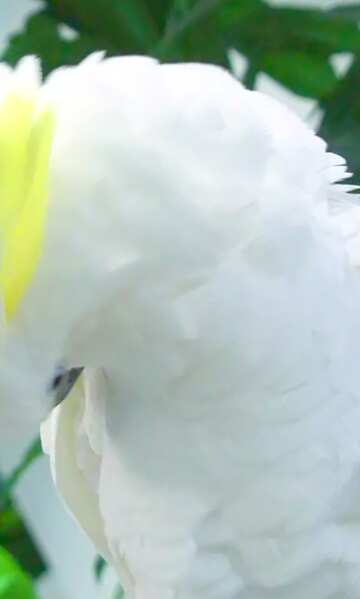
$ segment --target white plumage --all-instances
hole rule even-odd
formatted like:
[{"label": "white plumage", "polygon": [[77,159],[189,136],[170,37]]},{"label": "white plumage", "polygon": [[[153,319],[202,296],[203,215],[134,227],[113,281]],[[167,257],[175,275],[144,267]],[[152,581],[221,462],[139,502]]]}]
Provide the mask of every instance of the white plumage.
[{"label": "white plumage", "polygon": [[26,346],[39,379],[49,377],[56,362],[87,366],[83,383],[53,414],[43,429],[44,444],[50,454],[55,482],[72,512],[106,557],[117,568],[130,599],[353,599],[360,597],[360,410],[358,352],[360,333],[359,237],[360,215],[356,196],[347,195],[348,187],[335,183],[347,176],[342,158],[326,153],[326,145],[284,107],[264,95],[247,91],[221,68],[204,65],[161,65],[142,57],[103,60],[95,56],[76,68],[56,71],[40,92],[54,108],[57,125],[51,168],[51,192],[46,244],[41,264],[13,325],[15,342]]}]

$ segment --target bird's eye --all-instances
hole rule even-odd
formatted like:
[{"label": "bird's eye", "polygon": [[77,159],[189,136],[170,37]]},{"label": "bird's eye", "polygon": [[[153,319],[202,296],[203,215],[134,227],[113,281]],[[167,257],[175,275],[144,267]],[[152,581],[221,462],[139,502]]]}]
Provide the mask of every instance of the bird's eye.
[{"label": "bird's eye", "polygon": [[55,405],[57,405],[65,399],[69,393],[84,369],[81,367],[66,369],[62,367],[58,367],[55,372],[52,379],[48,387],[48,391],[51,393],[54,398]]},{"label": "bird's eye", "polygon": [[56,391],[59,386],[64,375],[66,371],[62,367],[58,367],[55,372],[53,377],[49,385],[49,390],[52,391]]},{"label": "bird's eye", "polygon": [[54,390],[58,387],[61,381],[62,375],[58,374],[53,379],[51,385],[51,389]]}]

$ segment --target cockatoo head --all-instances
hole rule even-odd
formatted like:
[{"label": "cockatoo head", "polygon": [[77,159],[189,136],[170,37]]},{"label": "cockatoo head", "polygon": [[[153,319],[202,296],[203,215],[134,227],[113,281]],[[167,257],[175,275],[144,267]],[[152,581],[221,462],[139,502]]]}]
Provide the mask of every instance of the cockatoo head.
[{"label": "cockatoo head", "polygon": [[[53,111],[46,103],[40,93],[40,82],[36,62],[31,59],[25,61],[14,71],[2,64],[0,72],[0,130],[1,200],[0,204],[1,258],[0,276],[1,296],[1,387],[2,405],[18,405],[19,398],[25,397],[32,398],[32,392],[41,397],[43,393],[43,368],[36,364],[36,350],[34,354],[25,340],[29,325],[26,321],[26,295],[37,272],[43,249],[48,212],[50,156],[54,137],[55,124]],[[44,326],[48,326],[45,314]],[[34,319],[29,319],[33,322],[30,328],[34,328]]]},{"label": "cockatoo head", "polygon": [[[99,161],[93,163],[94,131],[104,125],[101,121],[106,119],[106,106],[96,100],[89,86],[87,66],[83,65],[82,75],[76,78],[77,92],[73,93],[71,72],[59,73],[43,85],[37,59],[28,56],[13,70],[2,64],[0,71],[0,230],[1,252],[0,275],[1,297],[1,366],[0,386],[2,423],[7,422],[7,416],[13,414],[10,423],[11,434],[15,433],[14,422],[21,423],[20,412],[37,423],[41,414],[54,400],[54,394],[68,368],[76,364],[68,364],[72,335],[82,322],[111,296],[112,280],[119,244],[114,249],[114,229],[111,225],[114,177],[107,174],[111,157],[111,142],[99,133]],[[78,131],[74,136],[74,122]],[[85,102],[88,110],[82,111]]]},{"label": "cockatoo head", "polygon": [[[262,94],[248,91],[223,69],[208,65],[160,65],[151,58],[137,57],[107,59],[95,54],[75,68],[58,69],[42,84],[37,60],[25,58],[14,71],[2,64],[0,72],[0,279],[2,303],[0,389],[2,409],[11,405],[18,420],[20,408],[38,422],[40,412],[53,401],[53,390],[65,370],[85,366],[127,368],[139,354],[139,346],[149,358],[149,338],[153,347],[148,371],[161,378],[165,360],[176,360],[176,352],[166,350],[168,339],[190,345],[200,334],[197,325],[187,312],[185,298],[208,283],[220,264],[236,262],[238,282],[245,281],[239,297],[244,303],[244,313],[258,331],[256,307],[271,301],[271,291],[285,272],[297,272],[300,264],[313,261],[315,245],[343,260],[343,249],[333,229],[331,204],[342,193],[332,183],[347,176],[343,159],[326,153],[326,144],[284,107]],[[254,353],[273,341],[254,341]],[[230,312],[221,334],[232,329]],[[250,355],[251,339],[246,339],[246,355]]]}]

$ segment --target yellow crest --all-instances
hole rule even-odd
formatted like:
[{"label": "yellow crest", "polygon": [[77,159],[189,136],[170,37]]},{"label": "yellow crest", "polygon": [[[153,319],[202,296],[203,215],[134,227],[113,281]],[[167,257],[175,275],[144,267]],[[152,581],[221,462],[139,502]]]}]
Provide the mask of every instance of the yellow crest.
[{"label": "yellow crest", "polygon": [[13,316],[32,279],[41,254],[48,203],[49,160],[54,132],[54,117],[50,110],[38,111],[37,103],[32,99],[12,91],[0,105],[0,290],[7,320]]}]

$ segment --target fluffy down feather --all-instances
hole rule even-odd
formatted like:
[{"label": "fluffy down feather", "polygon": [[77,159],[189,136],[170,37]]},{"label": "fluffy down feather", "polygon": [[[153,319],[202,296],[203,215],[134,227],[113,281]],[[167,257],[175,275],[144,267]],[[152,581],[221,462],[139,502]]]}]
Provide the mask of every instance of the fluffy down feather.
[{"label": "fluffy down feather", "polygon": [[360,377],[358,363],[360,285],[358,276],[360,212],[355,196],[346,195],[350,188],[335,183],[347,176],[342,159],[326,153],[326,145],[284,107],[264,95],[246,90],[221,68],[193,64],[161,65],[150,59],[137,57],[103,60],[97,55],[74,69],[61,69],[51,76],[41,92],[55,109],[57,127],[51,166],[51,192],[46,245],[41,265],[14,324],[14,338],[25,341],[44,380],[57,360],[88,367],[83,386],[53,413],[42,431],[58,488],[80,523],[118,570],[130,598],[142,599],[357,599],[360,595]]}]

